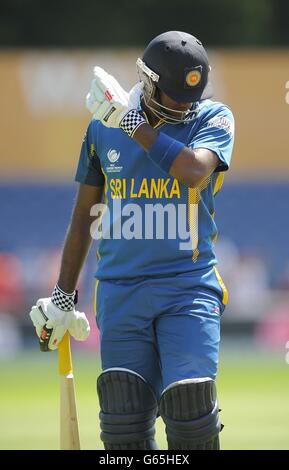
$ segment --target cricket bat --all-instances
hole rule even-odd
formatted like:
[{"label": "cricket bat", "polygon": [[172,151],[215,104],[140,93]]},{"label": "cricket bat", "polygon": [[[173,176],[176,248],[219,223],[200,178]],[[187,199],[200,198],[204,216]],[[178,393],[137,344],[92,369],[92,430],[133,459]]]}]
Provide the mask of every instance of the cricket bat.
[{"label": "cricket bat", "polygon": [[70,335],[67,331],[58,347],[58,364],[60,379],[60,450],[80,450],[80,444],[77,414],[74,381],[72,363],[70,344]]}]

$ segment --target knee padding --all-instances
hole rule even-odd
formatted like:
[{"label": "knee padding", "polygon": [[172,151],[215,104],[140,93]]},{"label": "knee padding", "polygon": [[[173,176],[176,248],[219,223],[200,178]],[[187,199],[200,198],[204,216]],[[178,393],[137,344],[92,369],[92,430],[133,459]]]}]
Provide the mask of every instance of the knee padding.
[{"label": "knee padding", "polygon": [[115,450],[130,449],[157,449],[156,445],[154,441],[155,428],[154,426],[158,408],[157,402],[153,392],[144,378],[132,371],[124,369],[113,368],[105,371],[99,376],[97,383],[97,388],[101,410],[100,413],[101,439],[104,443],[105,449]]},{"label": "knee padding", "polygon": [[202,378],[198,379],[190,379],[177,382],[172,384],[164,390],[161,397],[160,404],[160,413],[165,423],[169,450],[176,450],[180,449],[185,450],[215,450],[219,449],[219,440],[218,435],[222,428],[219,418],[219,412],[216,394],[216,389],[214,380],[207,378]]}]

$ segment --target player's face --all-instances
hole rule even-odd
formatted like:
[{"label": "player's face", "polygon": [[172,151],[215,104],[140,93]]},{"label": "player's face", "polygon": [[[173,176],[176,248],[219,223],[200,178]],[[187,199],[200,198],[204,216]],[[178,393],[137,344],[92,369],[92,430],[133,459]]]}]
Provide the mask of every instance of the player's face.
[{"label": "player's face", "polygon": [[[184,112],[190,110],[192,106],[193,103],[179,103],[175,101],[172,99],[161,90],[159,90],[160,101],[162,105],[173,110]],[[172,111],[171,115],[174,116],[174,113]]]},{"label": "player's face", "polygon": [[196,117],[191,116],[194,112],[190,112],[194,103],[190,102],[184,102],[180,103],[176,101],[171,98],[164,92],[155,86],[154,89],[150,89],[147,94],[147,98],[145,100],[145,94],[144,92],[143,103],[145,109],[148,114],[150,121],[153,125],[157,123],[161,120],[173,124],[175,124],[186,121],[187,119],[192,120]]}]

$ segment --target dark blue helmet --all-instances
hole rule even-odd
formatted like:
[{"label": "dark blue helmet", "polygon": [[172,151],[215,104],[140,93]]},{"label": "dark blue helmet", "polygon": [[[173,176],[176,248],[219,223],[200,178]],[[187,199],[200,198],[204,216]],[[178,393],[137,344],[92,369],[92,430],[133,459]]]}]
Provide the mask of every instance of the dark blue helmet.
[{"label": "dark blue helmet", "polygon": [[192,103],[192,109],[186,112],[180,112],[180,117],[173,120],[177,122],[190,121],[196,116],[193,116],[193,108],[197,108],[196,103],[204,99],[212,97],[212,90],[208,80],[210,68],[207,54],[201,42],[196,38],[188,33],[176,31],[169,31],[156,37],[149,43],[144,52],[142,59],[137,59],[137,66],[140,80],[144,82],[144,98],[147,106],[154,112],[157,110],[159,117],[171,119],[165,109],[161,110],[166,115],[160,114],[160,109],[163,107],[158,100],[157,90],[160,89],[173,100],[179,103]]}]

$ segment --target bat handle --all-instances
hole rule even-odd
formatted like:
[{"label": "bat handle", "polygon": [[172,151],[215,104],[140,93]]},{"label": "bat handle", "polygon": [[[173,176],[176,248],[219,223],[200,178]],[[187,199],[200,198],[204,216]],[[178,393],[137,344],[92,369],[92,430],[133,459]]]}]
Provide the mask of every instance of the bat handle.
[{"label": "bat handle", "polygon": [[61,375],[65,375],[65,376],[72,373],[72,360],[71,355],[70,340],[70,336],[68,331],[66,331],[66,332],[58,346],[58,362],[59,374]]}]

